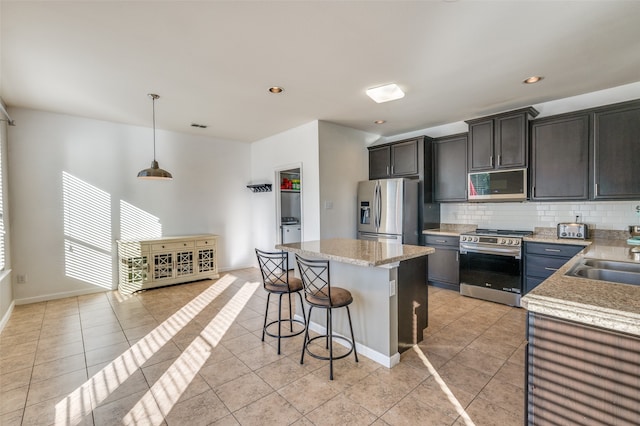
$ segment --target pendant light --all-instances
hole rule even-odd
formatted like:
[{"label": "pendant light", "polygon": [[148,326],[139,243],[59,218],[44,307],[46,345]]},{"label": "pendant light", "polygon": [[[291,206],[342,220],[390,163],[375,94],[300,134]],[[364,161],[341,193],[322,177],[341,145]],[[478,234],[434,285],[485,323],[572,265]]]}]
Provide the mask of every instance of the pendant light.
[{"label": "pendant light", "polygon": [[159,98],[160,96],[156,94],[147,94],[152,99],[153,109],[153,160],[151,163],[151,167],[143,170],[138,173],[137,177],[141,179],[170,180],[172,179],[171,173],[160,168],[156,160],[155,137],[155,100]]}]

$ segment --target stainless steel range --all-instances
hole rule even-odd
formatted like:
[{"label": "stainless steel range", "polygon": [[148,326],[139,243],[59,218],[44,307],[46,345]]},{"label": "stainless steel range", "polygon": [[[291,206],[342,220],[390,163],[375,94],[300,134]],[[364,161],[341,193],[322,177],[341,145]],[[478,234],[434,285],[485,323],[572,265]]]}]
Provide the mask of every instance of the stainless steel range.
[{"label": "stainless steel range", "polygon": [[474,232],[460,234],[460,293],[463,295],[519,307],[522,290],[522,238],[531,235],[530,231],[485,229],[478,229]]}]

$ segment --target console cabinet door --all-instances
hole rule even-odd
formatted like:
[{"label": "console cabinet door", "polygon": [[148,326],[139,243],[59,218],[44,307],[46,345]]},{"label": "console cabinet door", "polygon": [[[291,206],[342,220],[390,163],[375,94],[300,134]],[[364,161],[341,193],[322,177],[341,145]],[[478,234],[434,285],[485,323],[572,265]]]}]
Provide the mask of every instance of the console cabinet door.
[{"label": "console cabinet door", "polygon": [[589,114],[585,113],[579,115],[561,116],[537,121],[532,124],[531,132],[531,200],[587,200],[589,196]]},{"label": "console cabinet door", "polygon": [[455,201],[466,201],[467,197],[466,185],[467,179],[467,133],[464,134],[441,138],[434,141],[435,169],[435,200],[438,202]]},{"label": "console cabinet door", "polygon": [[599,200],[610,199],[640,199],[640,174],[638,169],[640,156],[640,103],[638,101],[599,110],[594,113],[594,184],[593,199]]}]

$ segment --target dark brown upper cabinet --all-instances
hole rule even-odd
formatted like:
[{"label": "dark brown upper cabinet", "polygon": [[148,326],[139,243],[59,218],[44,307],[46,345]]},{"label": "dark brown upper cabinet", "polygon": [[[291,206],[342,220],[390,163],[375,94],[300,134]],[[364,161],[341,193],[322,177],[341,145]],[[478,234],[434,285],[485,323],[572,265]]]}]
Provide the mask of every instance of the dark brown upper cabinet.
[{"label": "dark brown upper cabinet", "polygon": [[465,121],[469,124],[468,163],[469,171],[476,171],[522,167],[527,167],[528,159],[528,125],[529,119],[538,116],[538,111],[531,107],[526,108],[486,117]]},{"label": "dark brown upper cabinet", "polygon": [[627,199],[640,199],[640,101],[637,100],[596,109],[593,116],[594,122],[593,164],[594,162],[593,200]]},{"label": "dark brown upper cabinet", "polygon": [[467,152],[468,134],[464,133],[435,139],[433,142],[434,151],[435,173],[435,201],[440,202],[467,201],[467,195],[466,187],[467,179]]},{"label": "dark brown upper cabinet", "polygon": [[590,114],[586,112],[566,114],[535,120],[531,125],[530,188],[531,199],[538,201],[580,200],[587,200],[589,196],[589,172]]},{"label": "dark brown upper cabinet", "polygon": [[369,148],[369,179],[379,179],[401,177],[419,177],[422,171],[421,165],[422,163],[421,159],[423,154],[423,138],[418,138]]}]

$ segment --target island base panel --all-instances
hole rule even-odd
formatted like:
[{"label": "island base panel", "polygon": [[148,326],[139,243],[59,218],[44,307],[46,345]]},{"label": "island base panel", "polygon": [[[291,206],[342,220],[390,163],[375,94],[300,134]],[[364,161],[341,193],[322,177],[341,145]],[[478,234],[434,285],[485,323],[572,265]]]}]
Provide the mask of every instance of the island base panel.
[{"label": "island base panel", "polygon": [[423,332],[428,324],[427,305],[428,307],[427,266],[427,256],[400,262],[398,270],[398,283],[397,287],[398,301],[398,351],[402,353],[423,340]]}]

